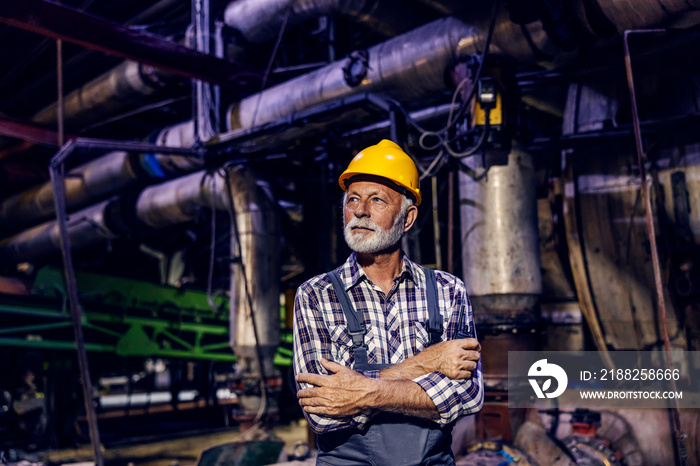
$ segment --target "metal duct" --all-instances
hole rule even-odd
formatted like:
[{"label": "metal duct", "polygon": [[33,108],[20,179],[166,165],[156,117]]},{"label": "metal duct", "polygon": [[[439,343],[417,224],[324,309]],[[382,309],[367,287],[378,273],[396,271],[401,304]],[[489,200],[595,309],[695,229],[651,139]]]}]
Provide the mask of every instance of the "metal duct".
[{"label": "metal duct", "polygon": [[617,32],[621,33],[629,29],[639,29],[658,24],[687,12],[700,9],[700,0],[598,0],[594,3],[581,0],[575,9],[581,22],[594,35],[601,35],[601,28],[600,13],[614,27]]},{"label": "metal duct", "polygon": [[[60,249],[60,236],[59,227],[57,221],[53,221],[42,224],[0,241],[0,257],[8,263],[29,262],[58,253]],[[103,242],[107,239],[112,239],[118,237],[106,227],[106,215],[108,202],[106,201],[85,209],[70,216],[67,225],[69,238],[72,244],[82,248]]]},{"label": "metal duct", "polygon": [[[250,170],[239,167],[229,171],[228,180],[235,210],[237,235],[232,231],[232,255],[241,254],[240,261],[233,262],[232,269],[231,300],[232,310],[231,329],[232,345],[246,370],[257,372],[255,360],[255,340],[246,290],[246,281],[255,312],[259,343],[267,374],[272,372],[271,361],[279,341],[279,317],[281,224],[276,205],[267,187]],[[219,173],[198,172],[163,184],[144,189],[136,203],[136,216],[146,225],[158,229],[192,220],[196,217],[200,209],[213,207],[218,210],[227,210],[229,205],[226,175]],[[243,268],[247,275],[247,280],[243,280]],[[240,249],[236,242],[240,238]]]},{"label": "metal duct", "polygon": [[[135,105],[139,105],[143,99],[152,95],[164,86],[164,81],[171,78],[172,74],[132,61],[126,61],[111,70],[101,75],[67,95],[64,100],[65,110],[65,118],[70,128],[77,128],[82,123],[99,121],[108,116],[116,114],[125,109]],[[47,126],[55,126],[57,121],[57,104],[55,103],[38,112],[32,119],[35,123]]]},{"label": "metal duct", "polygon": [[[131,154],[121,151],[107,153],[101,157],[71,170],[65,178],[66,201],[69,212],[111,195],[140,181],[164,179],[201,169],[203,162],[200,158],[159,154]],[[55,215],[53,189],[50,181],[0,201],[0,223],[5,231],[14,231],[34,225]],[[155,136],[155,144],[170,147],[191,147],[194,143],[194,123],[190,121],[163,129]]]},{"label": "metal duct", "polygon": [[460,191],[463,275],[470,297],[476,311],[514,316],[523,311],[529,311],[534,308],[542,291],[537,220],[534,165],[531,155],[514,147],[508,157],[508,164],[485,167],[481,157],[472,157],[463,162],[470,167],[468,174],[460,173]]},{"label": "metal duct", "polygon": [[289,10],[288,25],[293,26],[307,20],[327,15],[342,15],[371,27],[375,31],[388,37],[407,31],[421,23],[424,19],[409,12],[403,0],[238,0],[230,3],[225,9],[224,20],[226,25],[237,30],[248,41],[254,43],[262,43],[275,38],[278,34],[285,17]]}]

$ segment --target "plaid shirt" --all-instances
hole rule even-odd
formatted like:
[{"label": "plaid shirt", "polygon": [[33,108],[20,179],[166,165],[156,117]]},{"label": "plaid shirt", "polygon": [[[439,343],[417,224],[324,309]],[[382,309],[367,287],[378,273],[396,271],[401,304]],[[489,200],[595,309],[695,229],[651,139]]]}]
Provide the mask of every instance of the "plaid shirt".
[{"label": "plaid shirt", "polygon": [[[378,287],[371,282],[357,262],[356,256],[354,252],[338,270],[355,309],[362,313],[366,326],[365,343],[368,348],[368,364],[397,364],[417,354],[429,345],[426,281],[423,269],[403,256],[402,272],[394,280],[394,285],[388,296]],[[321,357],[353,368],[354,362],[351,338],[348,333],[344,315],[329,278],[323,274],[306,281],[298,290],[295,298],[293,335],[294,353],[294,373],[328,373],[320,364]],[[437,371],[413,379],[431,398],[440,414],[439,425],[444,426],[464,415],[479,412],[483,403],[483,382],[480,361],[472,379],[464,380],[451,379]],[[465,305],[467,323],[474,328],[472,311],[463,282],[454,276],[444,272],[436,271],[439,305],[444,324],[442,340],[450,340],[456,332],[459,309]],[[368,411],[351,417],[333,418],[304,413],[314,432],[321,433],[352,427],[363,429],[372,416]],[[379,370],[361,371],[366,377],[379,378]],[[309,388],[308,384],[298,384],[298,388]]]}]

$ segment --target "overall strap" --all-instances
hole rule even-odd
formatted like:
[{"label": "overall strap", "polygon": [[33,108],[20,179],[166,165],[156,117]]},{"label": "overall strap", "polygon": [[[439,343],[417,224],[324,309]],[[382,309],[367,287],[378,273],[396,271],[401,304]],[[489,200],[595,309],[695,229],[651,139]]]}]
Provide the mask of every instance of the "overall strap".
[{"label": "overall strap", "polygon": [[356,313],[342,282],[339,273],[335,270],[326,274],[330,279],[339,301],[347,322],[348,330],[353,342],[353,347],[352,349],[355,360],[355,365],[367,364],[367,347],[364,343],[364,336],[366,332],[366,328],[364,320]]},{"label": "overall strap", "polygon": [[435,271],[429,268],[423,267],[426,278],[426,288],[429,318],[428,323],[428,330],[430,337],[430,344],[432,345],[441,341],[441,336],[443,331],[442,320],[439,309],[437,286]]}]

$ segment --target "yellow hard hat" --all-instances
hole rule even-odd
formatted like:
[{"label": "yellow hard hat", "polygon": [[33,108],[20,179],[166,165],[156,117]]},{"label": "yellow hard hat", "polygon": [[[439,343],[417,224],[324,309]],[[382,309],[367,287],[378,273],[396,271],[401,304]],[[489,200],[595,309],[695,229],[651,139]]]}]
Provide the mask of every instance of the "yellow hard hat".
[{"label": "yellow hard hat", "polygon": [[388,185],[394,189],[413,198],[416,206],[421,203],[421,196],[419,186],[419,178],[418,171],[413,161],[397,144],[390,140],[384,139],[377,144],[366,148],[358,153],[352,160],[345,171],[340,175],[339,184],[345,192],[354,177],[365,180],[371,180],[375,177],[380,177],[375,181],[382,182],[381,178],[389,181]]}]

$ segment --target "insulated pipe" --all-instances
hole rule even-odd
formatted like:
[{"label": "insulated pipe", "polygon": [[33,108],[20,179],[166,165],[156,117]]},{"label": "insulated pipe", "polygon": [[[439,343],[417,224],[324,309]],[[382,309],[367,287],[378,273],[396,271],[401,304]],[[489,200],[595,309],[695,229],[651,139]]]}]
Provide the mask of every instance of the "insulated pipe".
[{"label": "insulated pipe", "polygon": [[594,35],[601,35],[600,13],[610,24],[620,34],[627,30],[644,28],[658,24],[690,11],[700,9],[700,0],[598,0],[593,3],[579,0],[575,9],[581,23]]},{"label": "insulated pipe", "polygon": [[339,61],[246,98],[228,108],[227,123],[229,130],[246,129],[282,118],[300,110],[332,100],[364,92],[382,92],[400,100],[409,100],[445,89],[443,72],[463,37],[473,37],[477,34],[471,27],[454,18],[445,18],[420,27],[415,30],[368,49],[369,62],[365,68],[367,74],[356,87],[350,86],[345,80],[343,70],[347,61]]},{"label": "insulated pipe", "polygon": [[[232,265],[231,303],[232,307],[231,330],[232,346],[246,369],[256,372],[255,353],[256,344],[251,321],[251,313],[246,292],[246,282],[254,308],[258,332],[258,340],[263,357],[265,373],[270,374],[273,369],[271,361],[279,341],[279,290],[281,223],[275,203],[267,186],[249,170],[238,167],[228,171],[228,176],[222,173],[198,172],[158,185],[146,188],[139,196],[135,205],[136,217],[151,228],[160,229],[195,219],[200,209],[213,207],[217,210],[229,210],[229,184],[236,221],[236,230],[232,230],[232,256],[241,255]],[[244,281],[242,273],[245,269],[247,276]]]},{"label": "insulated pipe", "polygon": [[403,0],[237,0],[228,4],[224,13],[224,21],[226,25],[236,30],[250,43],[262,43],[275,38],[278,34],[285,17],[289,10],[288,25],[292,27],[307,20],[327,15],[342,15],[368,26],[375,31],[388,37],[407,31],[421,23],[424,19],[409,12]]},{"label": "insulated pipe", "polygon": [[[351,65],[348,59],[339,61],[246,98],[230,106],[227,112],[227,124],[229,130],[247,129],[289,116],[298,111],[336,99],[367,92],[378,92],[401,101],[409,101],[446,90],[444,72],[450,60],[456,56],[477,54],[482,52],[488,27],[490,8],[481,6],[481,11],[476,7],[473,12],[474,24],[467,24],[453,17],[442,18],[368,49],[368,62],[364,67],[360,60]],[[498,20],[491,52],[503,52],[514,58],[524,61],[532,60],[535,55],[532,45],[539,51],[552,49],[540,23],[532,25],[527,39],[520,27],[510,22],[507,12],[503,11]],[[356,85],[349,84],[344,74],[344,67],[360,82]]]},{"label": "insulated pipe", "polygon": [[[98,121],[108,116],[113,115],[125,109],[139,104],[164,86],[164,81],[170,78],[170,74],[133,61],[125,61],[116,67],[90,81],[66,96],[64,106],[65,118],[71,128],[78,128],[82,123]],[[54,103],[35,114],[32,119],[35,123],[47,126],[55,125],[57,120],[57,104]]]},{"label": "insulated pipe", "polygon": [[[66,201],[69,212],[111,195],[140,181],[164,179],[201,169],[203,162],[200,158],[159,154],[130,154],[120,151],[106,153],[107,154],[70,171],[65,178]],[[0,224],[5,231],[14,231],[34,225],[55,215],[53,189],[50,181],[0,201]],[[194,126],[192,120],[160,130],[155,139],[154,144],[171,147],[191,147],[194,143]]]},{"label": "insulated pipe", "polygon": [[[51,221],[34,227],[18,234],[0,241],[0,258],[8,263],[31,262],[58,253],[60,249],[61,238],[57,221]],[[71,244],[78,248],[81,248],[101,243],[107,239],[113,239],[118,237],[106,227],[106,209],[109,203],[105,201],[71,215],[68,221],[68,233]]]}]

